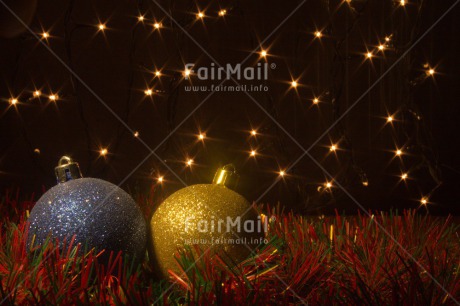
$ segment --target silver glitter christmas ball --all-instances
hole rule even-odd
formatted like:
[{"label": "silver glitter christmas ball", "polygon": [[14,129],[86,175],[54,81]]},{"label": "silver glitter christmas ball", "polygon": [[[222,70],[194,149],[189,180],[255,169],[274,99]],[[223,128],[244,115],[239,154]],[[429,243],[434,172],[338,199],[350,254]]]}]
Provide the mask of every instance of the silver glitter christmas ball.
[{"label": "silver glitter christmas ball", "polygon": [[63,182],[52,188],[41,197],[31,211],[29,219],[29,234],[28,243],[29,247],[43,244],[47,238],[57,239],[62,244],[65,239],[68,243],[75,234],[75,244],[80,243],[88,250],[94,248],[98,251],[105,250],[101,259],[107,259],[111,251],[115,253],[122,252],[138,262],[144,257],[146,245],[146,223],[139,207],[127,193],[117,186],[106,181],[93,178],[78,178]]}]

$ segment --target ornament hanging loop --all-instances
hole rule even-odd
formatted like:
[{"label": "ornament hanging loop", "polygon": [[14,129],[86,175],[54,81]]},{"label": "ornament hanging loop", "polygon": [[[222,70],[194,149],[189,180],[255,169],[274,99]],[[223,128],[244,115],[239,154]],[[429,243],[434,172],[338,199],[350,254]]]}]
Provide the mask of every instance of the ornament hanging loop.
[{"label": "ornament hanging loop", "polygon": [[233,164],[228,164],[218,169],[215,175],[213,180],[213,184],[220,185],[224,186],[230,189],[235,190],[238,184],[239,178],[239,177]]},{"label": "ornament hanging loop", "polygon": [[78,163],[73,161],[70,157],[64,156],[59,160],[58,165],[55,169],[55,173],[57,181],[57,183],[62,183],[75,179],[82,178],[82,175]]}]

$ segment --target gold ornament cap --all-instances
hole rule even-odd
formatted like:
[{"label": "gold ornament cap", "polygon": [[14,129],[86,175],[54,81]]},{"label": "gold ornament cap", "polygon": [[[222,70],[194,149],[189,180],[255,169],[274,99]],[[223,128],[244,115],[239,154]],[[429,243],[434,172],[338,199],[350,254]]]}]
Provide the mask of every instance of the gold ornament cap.
[{"label": "gold ornament cap", "polygon": [[213,184],[220,185],[224,186],[230,189],[235,190],[238,184],[239,179],[239,175],[237,173],[234,165],[232,164],[228,164],[218,169],[215,175],[213,180]]},{"label": "gold ornament cap", "polygon": [[79,164],[77,162],[73,161],[73,159],[67,156],[63,156],[59,161],[57,167],[55,167],[55,173],[57,181],[57,183],[64,183],[70,180],[81,178],[83,177],[79,167]]}]

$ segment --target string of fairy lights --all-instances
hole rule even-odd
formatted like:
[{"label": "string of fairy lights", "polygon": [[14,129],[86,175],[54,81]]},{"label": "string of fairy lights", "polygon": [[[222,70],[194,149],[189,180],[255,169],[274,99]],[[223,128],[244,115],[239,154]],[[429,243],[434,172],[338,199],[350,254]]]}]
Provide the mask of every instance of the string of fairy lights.
[{"label": "string of fairy lights", "polygon": [[[17,111],[20,105],[39,100],[46,100],[57,105],[62,98],[61,93],[50,91],[46,91],[41,88],[34,88],[30,90],[25,90],[20,94],[7,98],[8,103]],[[386,53],[392,52],[392,44],[393,34],[389,34],[380,39],[378,45],[363,48],[366,50],[362,54],[363,62],[368,62],[371,66],[374,61],[384,59]],[[231,8],[210,12],[201,9],[193,12],[194,18],[193,22],[205,22],[209,17],[226,18]],[[163,19],[148,18],[146,13],[142,13],[136,16],[137,23],[151,27],[152,31],[160,31],[165,27]],[[428,64],[423,64],[424,70],[416,79],[421,80],[433,78],[437,75],[436,67]],[[397,112],[384,115],[382,125],[392,127],[400,122]],[[148,71],[157,79],[171,77],[164,66]],[[299,77],[280,82],[288,84],[288,90],[296,90],[304,85]],[[96,34],[103,34],[107,31],[113,30],[107,22],[101,21],[93,26]],[[54,37],[50,30],[44,30],[38,34],[45,43],[52,45]],[[261,46],[258,52],[259,59],[266,60],[277,55],[271,54],[268,48]],[[402,146],[389,149],[394,153],[394,158],[398,158],[402,164],[403,157],[407,154]],[[310,33],[311,37],[304,38],[311,40],[322,40],[326,36],[323,29],[319,29]],[[246,151],[250,159],[263,158],[257,148],[250,146]],[[158,90],[153,86],[149,86],[143,90],[145,97],[153,97],[162,91]],[[105,158],[115,153],[107,146],[98,148],[99,157]],[[327,154],[335,154],[342,149],[340,142],[334,142],[329,145]],[[190,80],[193,76],[193,70],[185,69],[179,72],[182,77],[181,81]],[[264,136],[256,128],[252,128],[247,131],[249,137],[253,139]],[[410,171],[404,171],[398,175],[401,182],[416,179],[410,175]],[[317,190],[327,190],[331,191],[334,187],[333,181],[326,180]],[[196,164],[193,158],[188,157],[182,161],[185,167],[192,169]],[[313,105],[320,107],[322,103],[322,94],[309,99]],[[197,141],[202,142],[208,141],[207,133],[199,131],[196,135]],[[430,195],[422,195],[419,201],[421,205],[425,206],[430,203]],[[274,170],[282,178],[289,176],[287,168]],[[166,175],[158,174],[155,178],[158,184],[164,184]],[[395,3],[402,8],[409,4],[406,0],[395,1]],[[362,177],[362,185],[368,187],[369,183],[364,173]],[[141,132],[136,130],[132,136],[136,138],[141,137]],[[351,7],[353,0],[342,1]],[[34,152],[40,155],[40,148],[35,148]]]}]

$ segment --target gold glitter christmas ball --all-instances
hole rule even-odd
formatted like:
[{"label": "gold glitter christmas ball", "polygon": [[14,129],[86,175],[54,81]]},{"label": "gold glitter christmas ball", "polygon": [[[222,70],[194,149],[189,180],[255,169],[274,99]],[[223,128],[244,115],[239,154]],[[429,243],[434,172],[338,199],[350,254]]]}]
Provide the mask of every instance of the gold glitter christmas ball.
[{"label": "gold glitter christmas ball", "polygon": [[264,242],[264,234],[266,226],[247,200],[243,197],[226,186],[231,185],[234,175],[229,170],[231,166],[226,166],[217,172],[213,184],[203,184],[193,185],[182,189],[169,196],[157,209],[154,213],[150,223],[151,234],[150,249],[150,256],[155,267],[164,277],[168,277],[168,269],[181,276],[181,271],[175,257],[175,253],[185,245],[199,245],[203,251],[209,250],[213,254],[217,253],[229,262],[238,263],[250,256],[257,246]]}]

